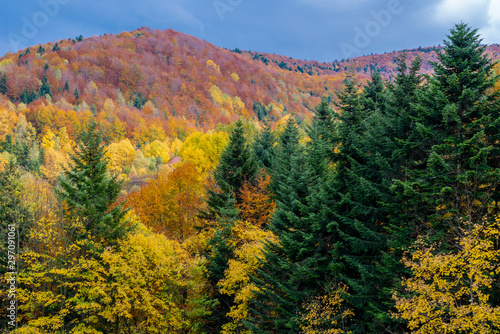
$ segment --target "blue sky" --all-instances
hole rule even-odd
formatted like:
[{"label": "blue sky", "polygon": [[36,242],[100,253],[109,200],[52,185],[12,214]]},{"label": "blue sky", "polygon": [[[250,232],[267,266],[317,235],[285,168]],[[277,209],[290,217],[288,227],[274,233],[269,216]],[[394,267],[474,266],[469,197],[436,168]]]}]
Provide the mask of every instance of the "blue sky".
[{"label": "blue sky", "polygon": [[463,21],[478,29],[487,43],[500,43],[500,1],[493,0],[267,0],[144,0],[140,2],[135,0],[19,0],[4,2],[0,24],[0,54],[38,44],[81,35],[85,37],[133,30],[142,26],[163,30],[169,28],[198,37],[222,47],[280,54],[302,59],[328,61],[374,53],[429,46],[440,44],[454,23]]}]

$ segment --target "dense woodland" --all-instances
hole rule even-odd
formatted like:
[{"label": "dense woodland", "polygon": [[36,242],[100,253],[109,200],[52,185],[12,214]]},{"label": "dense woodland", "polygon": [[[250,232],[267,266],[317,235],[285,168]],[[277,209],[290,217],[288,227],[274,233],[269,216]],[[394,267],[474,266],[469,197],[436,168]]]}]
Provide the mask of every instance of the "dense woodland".
[{"label": "dense woodland", "polygon": [[483,46],[477,31],[463,23],[455,25],[439,50],[424,49],[340,61],[327,64],[253,52],[222,49],[174,31],[158,32],[145,28],[115,36],[83,37],[42,45],[4,56],[0,61],[0,220],[3,238],[0,244],[0,271],[5,281],[16,276],[17,330],[10,325],[7,308],[13,299],[6,288],[1,289],[0,330],[15,333],[300,333],[313,334],[356,333],[500,333],[500,184],[500,84],[495,59],[498,46]]}]

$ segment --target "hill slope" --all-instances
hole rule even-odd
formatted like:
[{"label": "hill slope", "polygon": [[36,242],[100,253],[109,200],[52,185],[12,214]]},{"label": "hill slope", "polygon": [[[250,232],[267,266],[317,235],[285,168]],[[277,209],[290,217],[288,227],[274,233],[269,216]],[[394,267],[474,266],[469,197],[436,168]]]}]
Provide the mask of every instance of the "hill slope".
[{"label": "hill slope", "polygon": [[[131,32],[97,37],[70,39],[32,47],[14,54],[10,53],[0,59],[0,68],[5,84],[0,83],[0,90],[11,102],[45,106],[54,103],[62,110],[91,111],[113,124],[118,120],[123,123],[129,137],[140,121],[159,123],[167,135],[176,136],[195,129],[207,130],[221,123],[228,123],[242,116],[256,121],[274,122],[289,112],[294,114],[299,123],[309,118],[314,107],[325,94],[333,98],[341,87],[347,71],[352,66],[362,80],[366,79],[374,69],[379,69],[388,80],[393,76],[395,68],[394,60],[398,52],[367,56],[329,63],[293,59],[284,56],[220,48],[191,36],[170,30],[161,31],[142,28]],[[419,55],[424,59],[424,73],[432,69],[427,61],[435,59],[435,52],[429,48],[407,51],[409,60]],[[45,124],[33,115],[30,120],[40,132]],[[494,58],[498,58],[499,45],[489,46],[488,51]],[[51,97],[48,102],[45,98],[47,92]]]}]

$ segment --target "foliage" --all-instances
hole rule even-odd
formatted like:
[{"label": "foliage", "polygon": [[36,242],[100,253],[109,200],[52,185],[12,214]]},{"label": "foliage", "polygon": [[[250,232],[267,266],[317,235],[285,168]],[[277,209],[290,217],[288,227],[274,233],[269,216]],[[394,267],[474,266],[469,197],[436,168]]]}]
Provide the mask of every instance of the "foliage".
[{"label": "foliage", "polygon": [[414,250],[403,259],[404,264],[411,270],[411,276],[403,281],[404,293],[394,295],[398,312],[394,315],[405,319],[413,333],[496,333],[500,328],[500,306],[492,305],[490,295],[493,289],[498,289],[498,283],[494,278],[500,271],[498,263],[500,253],[496,245],[500,232],[498,222],[491,225],[469,222],[469,231],[463,231],[463,237],[457,240],[458,252],[441,252],[439,244],[428,246],[422,238],[417,241]]},{"label": "foliage", "polygon": [[87,129],[83,131],[79,139],[77,152],[71,156],[72,163],[70,169],[64,169],[64,178],[60,179],[60,189],[58,195],[67,208],[66,214],[74,219],[79,218],[84,225],[86,231],[98,242],[106,244],[114,242],[125,234],[126,228],[124,218],[126,211],[122,209],[123,203],[111,207],[117,199],[121,188],[121,183],[117,181],[116,177],[109,178],[107,174],[108,169],[104,149],[101,143],[101,137],[97,130],[97,124],[93,121]]}]

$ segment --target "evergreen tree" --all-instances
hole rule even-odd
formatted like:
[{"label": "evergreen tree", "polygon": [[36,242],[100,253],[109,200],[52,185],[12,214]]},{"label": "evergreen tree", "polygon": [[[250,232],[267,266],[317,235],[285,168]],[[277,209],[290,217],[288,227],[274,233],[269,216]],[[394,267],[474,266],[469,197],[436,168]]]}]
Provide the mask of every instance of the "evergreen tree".
[{"label": "evergreen tree", "polygon": [[46,75],[45,73],[42,78],[42,84],[39,90],[38,95],[41,97],[45,97],[43,96],[48,95],[52,97],[52,93],[51,88],[47,80]]},{"label": "evergreen tree", "polygon": [[473,222],[493,221],[499,212],[494,203],[500,199],[500,192],[497,186],[500,175],[500,152],[499,148],[500,119],[498,115],[499,103],[498,94],[492,90],[497,79],[493,74],[494,63],[486,57],[477,31],[462,23],[455,26],[445,42],[444,52],[438,54],[438,62],[434,63],[435,75],[431,78],[429,89],[419,95],[417,127],[409,136],[409,141],[418,148],[419,154],[410,156],[413,158],[406,170],[407,178],[398,182],[395,186],[401,201],[405,202],[411,209],[412,222],[418,232],[451,244],[456,236],[460,236],[460,228],[469,228]]},{"label": "evergreen tree", "polygon": [[79,100],[79,92],[77,86],[74,91],[74,93],[75,101],[78,102]]},{"label": "evergreen tree", "polygon": [[240,202],[239,194],[242,187],[245,182],[253,183],[257,174],[257,163],[252,151],[246,143],[242,121],[239,120],[230,136],[228,145],[222,154],[218,165],[213,172],[213,177],[215,181],[217,189],[208,189],[207,206],[207,210],[200,213],[201,218],[214,221],[222,212],[232,197],[236,203]]},{"label": "evergreen tree", "polygon": [[5,73],[2,73],[0,77],[0,94],[4,94],[4,96],[7,92],[7,77]]},{"label": "evergreen tree", "polygon": [[67,79],[66,78],[65,84],[63,88],[64,91],[69,91],[69,84]]},{"label": "evergreen tree", "polygon": [[268,126],[263,129],[255,140],[253,144],[253,151],[258,162],[260,168],[265,168],[266,170],[270,170],[272,166],[272,160],[274,156],[275,152],[275,137],[273,132],[271,128]]},{"label": "evergreen tree", "polygon": [[255,278],[254,282],[258,289],[252,302],[251,313],[246,325],[253,333],[299,333],[300,328],[302,304],[319,290],[320,284],[324,281],[325,269],[328,263],[326,254],[323,249],[323,243],[318,241],[315,225],[311,224],[308,199],[312,180],[307,163],[307,157],[303,148],[299,142],[299,133],[295,122],[290,118],[283,133],[279,137],[276,155],[271,169],[273,196],[277,204],[277,208],[268,228],[279,237],[279,244],[266,243],[264,250],[263,265]]},{"label": "evergreen tree", "polygon": [[[65,202],[68,209],[68,214],[73,218],[78,218],[83,221],[86,232],[92,236],[103,245],[112,244],[127,232],[126,223],[124,219],[127,210],[123,210],[123,202],[113,207],[112,206],[118,198],[121,188],[121,182],[117,180],[116,176],[112,178],[108,177],[107,161],[102,143],[102,135],[98,132],[96,122],[92,121],[86,130],[82,132],[79,139],[77,152],[71,156],[72,167],[64,170],[64,178],[60,178],[60,188],[57,192],[60,199]],[[77,237],[85,237],[81,235]]]},{"label": "evergreen tree", "polygon": [[59,44],[58,46],[58,42],[57,41],[52,50],[53,51],[59,51],[60,49]]}]

